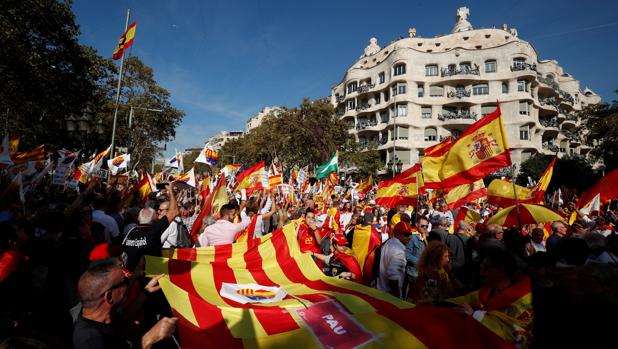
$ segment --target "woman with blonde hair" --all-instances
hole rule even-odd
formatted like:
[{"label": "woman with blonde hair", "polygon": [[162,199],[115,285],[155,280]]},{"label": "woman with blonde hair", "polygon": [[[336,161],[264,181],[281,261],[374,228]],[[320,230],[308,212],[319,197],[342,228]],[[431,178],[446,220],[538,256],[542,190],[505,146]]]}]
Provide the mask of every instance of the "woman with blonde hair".
[{"label": "woman with blonde hair", "polygon": [[432,305],[436,305],[440,302],[455,295],[452,279],[450,276],[450,268],[449,251],[447,245],[438,241],[432,241],[424,250],[417,264],[418,275],[416,287],[414,290],[413,299],[417,304]]}]

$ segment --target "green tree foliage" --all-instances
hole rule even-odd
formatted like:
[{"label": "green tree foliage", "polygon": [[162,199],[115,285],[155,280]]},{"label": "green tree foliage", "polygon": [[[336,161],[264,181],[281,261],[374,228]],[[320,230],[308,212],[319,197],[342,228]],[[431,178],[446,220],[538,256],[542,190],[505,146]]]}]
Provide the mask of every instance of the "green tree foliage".
[{"label": "green tree foliage", "polygon": [[350,162],[350,165],[358,167],[360,172],[374,172],[375,158],[379,163],[379,156],[376,151],[371,151],[361,154],[356,154],[360,148],[354,145],[353,137],[348,133],[346,124],[335,116],[334,108],[328,100],[321,99],[313,101],[306,99],[297,107],[286,109],[276,114],[267,115],[261,125],[242,137],[226,142],[220,151],[220,158],[223,164],[230,163],[234,157],[237,163],[242,163],[249,166],[263,160],[268,164],[272,159],[277,158],[288,168],[292,166],[319,165],[327,161],[336,149],[340,148],[340,158]]},{"label": "green tree foliage", "polygon": [[68,136],[64,126],[65,117],[69,115],[80,115],[82,110],[96,97],[96,83],[104,72],[93,68],[93,50],[78,43],[79,30],[71,9],[71,1],[51,0],[5,0],[0,2],[0,113],[8,132],[21,132],[23,136],[21,145],[25,149],[42,143],[60,146],[68,146],[62,143]]},{"label": "green tree foliage", "polygon": [[[602,160],[607,170],[618,168],[618,101],[614,101],[610,104],[606,103],[588,106],[580,114],[582,121],[581,131],[589,133],[586,136],[586,143],[594,147],[591,153],[597,159]],[[618,89],[614,92],[618,93]]]},{"label": "green tree foliage", "polygon": [[[594,171],[589,160],[580,156],[567,156],[557,160],[555,165],[553,174],[548,191],[556,190],[558,187],[573,189],[580,193],[594,184],[599,178],[600,174]],[[538,154],[522,163],[516,183],[524,186],[528,184],[528,176],[532,179],[537,182],[551,161],[554,156],[546,156]]]},{"label": "green tree foliage", "polygon": [[349,138],[348,142],[344,148],[345,151],[341,153],[340,162],[346,167],[351,169],[356,175],[358,180],[366,178],[370,174],[376,175],[378,171],[384,167],[384,165],[381,160],[379,152],[372,146],[364,151],[363,146]]}]

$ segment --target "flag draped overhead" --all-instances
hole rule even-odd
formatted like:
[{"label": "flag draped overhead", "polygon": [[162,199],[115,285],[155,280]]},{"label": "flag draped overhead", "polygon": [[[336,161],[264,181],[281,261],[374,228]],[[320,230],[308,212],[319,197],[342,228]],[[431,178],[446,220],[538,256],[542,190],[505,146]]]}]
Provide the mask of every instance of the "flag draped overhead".
[{"label": "flag draped overhead", "polygon": [[338,171],[338,150],[333,156],[327,163],[320,166],[315,169],[315,174],[317,179],[328,177],[327,176],[329,173]]},{"label": "flag draped overhead", "polygon": [[129,26],[129,27],[125,33],[120,37],[118,45],[114,51],[112,59],[116,60],[120,59],[124,55],[124,51],[130,47],[133,43],[136,29],[136,21]]},{"label": "flag draped overhead", "polygon": [[[285,348],[300,346],[306,348],[335,347],[349,348],[361,345],[390,348],[460,347],[464,337],[468,348],[505,348],[510,346],[470,317],[459,314],[448,308],[417,307],[378,290],[363,286],[355,282],[325,276],[317,267],[310,255],[301,253],[297,241],[295,224],[291,224],[258,240],[233,244],[194,249],[178,249],[173,251],[169,258],[147,256],[147,275],[166,274],[158,281],[177,318],[182,348],[203,348],[206,342],[210,347],[225,348]],[[269,303],[283,296],[282,300]]]},{"label": "flag draped overhead", "polygon": [[389,207],[393,207],[397,205],[415,205],[418,195],[418,189],[422,186],[421,165],[417,164],[389,180],[379,182],[376,197],[376,202],[377,204]]},{"label": "flag draped overhead", "polygon": [[460,137],[448,145],[444,147],[445,152],[439,151],[429,156],[424,156],[421,161],[422,162],[425,185],[428,188],[447,188],[474,182],[499,169],[511,165],[511,160],[505,131],[499,106],[495,111],[471,125]]}]

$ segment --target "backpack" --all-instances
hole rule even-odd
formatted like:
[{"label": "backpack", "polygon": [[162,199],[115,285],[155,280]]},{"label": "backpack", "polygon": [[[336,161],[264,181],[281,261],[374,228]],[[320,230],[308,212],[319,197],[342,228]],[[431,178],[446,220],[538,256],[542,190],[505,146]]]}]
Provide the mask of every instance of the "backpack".
[{"label": "backpack", "polygon": [[179,248],[189,248],[193,246],[193,242],[189,231],[187,226],[180,220],[181,221],[176,221],[177,233],[176,245],[172,247]]}]

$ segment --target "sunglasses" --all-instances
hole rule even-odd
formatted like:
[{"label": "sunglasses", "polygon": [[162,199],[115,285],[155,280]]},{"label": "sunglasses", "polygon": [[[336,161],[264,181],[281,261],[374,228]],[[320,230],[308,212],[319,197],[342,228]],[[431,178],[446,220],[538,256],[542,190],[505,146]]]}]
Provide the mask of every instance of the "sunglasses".
[{"label": "sunglasses", "polygon": [[123,280],[116,284],[112,286],[108,289],[102,293],[100,297],[103,297],[106,293],[118,288],[128,286],[130,283],[130,279],[126,277],[124,277]]},{"label": "sunglasses", "polygon": [[163,208],[165,209],[158,209],[157,212],[161,212],[169,210],[168,208]]},{"label": "sunglasses", "polygon": [[428,225],[419,225],[420,228],[428,228]]}]

